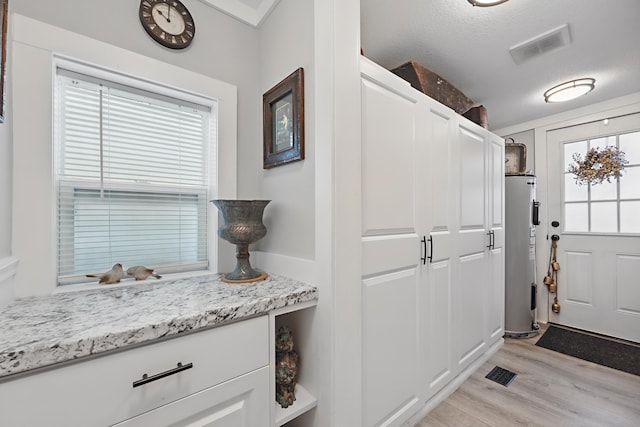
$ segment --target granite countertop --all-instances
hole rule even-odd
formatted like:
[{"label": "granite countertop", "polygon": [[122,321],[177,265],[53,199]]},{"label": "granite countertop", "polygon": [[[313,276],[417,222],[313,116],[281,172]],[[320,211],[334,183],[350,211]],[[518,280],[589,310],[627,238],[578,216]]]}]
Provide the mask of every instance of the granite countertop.
[{"label": "granite countertop", "polygon": [[272,310],[317,299],[317,287],[280,276],[270,275],[266,280],[247,284],[228,284],[220,281],[221,274],[211,274],[192,278],[155,283],[151,280],[115,287],[107,285],[97,290],[58,293],[51,296],[19,298],[0,312],[0,379],[7,376],[137,344],[150,343],[157,339],[267,313]]}]

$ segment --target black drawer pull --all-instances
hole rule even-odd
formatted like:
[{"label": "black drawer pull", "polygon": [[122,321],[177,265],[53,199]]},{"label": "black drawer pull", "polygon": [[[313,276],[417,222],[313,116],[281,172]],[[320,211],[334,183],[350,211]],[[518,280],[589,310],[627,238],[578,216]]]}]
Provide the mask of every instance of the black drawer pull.
[{"label": "black drawer pull", "polygon": [[184,365],[182,363],[178,363],[176,368],[173,368],[163,372],[150,376],[143,374],[142,378],[133,382],[133,386],[134,388],[166,377],[189,369],[193,368],[193,363],[189,363]]}]

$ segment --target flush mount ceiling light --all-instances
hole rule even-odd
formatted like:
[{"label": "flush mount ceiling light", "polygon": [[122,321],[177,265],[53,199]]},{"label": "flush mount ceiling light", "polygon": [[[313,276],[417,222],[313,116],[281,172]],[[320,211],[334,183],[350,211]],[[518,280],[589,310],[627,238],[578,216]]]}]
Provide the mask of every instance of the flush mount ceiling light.
[{"label": "flush mount ceiling light", "polygon": [[595,79],[591,78],[581,78],[558,85],[546,91],[544,95],[545,102],[552,103],[568,101],[579,97],[588,93],[594,89],[595,85]]},{"label": "flush mount ceiling light", "polygon": [[509,0],[468,0],[468,2],[474,6],[485,7],[493,6],[498,5],[507,1]]}]

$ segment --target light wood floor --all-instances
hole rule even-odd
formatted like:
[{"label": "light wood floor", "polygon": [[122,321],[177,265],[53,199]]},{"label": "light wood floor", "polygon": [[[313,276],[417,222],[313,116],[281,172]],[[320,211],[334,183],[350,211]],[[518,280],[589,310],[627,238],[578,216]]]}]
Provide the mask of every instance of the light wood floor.
[{"label": "light wood floor", "polygon": [[[552,427],[640,427],[640,377],[588,362],[545,349],[534,345],[542,332],[537,337],[526,339],[505,339],[505,345],[477,371],[453,394],[418,423],[416,427],[450,427],[485,426],[496,427],[529,426]],[[514,381],[507,387],[484,378],[496,365],[518,374]]]}]

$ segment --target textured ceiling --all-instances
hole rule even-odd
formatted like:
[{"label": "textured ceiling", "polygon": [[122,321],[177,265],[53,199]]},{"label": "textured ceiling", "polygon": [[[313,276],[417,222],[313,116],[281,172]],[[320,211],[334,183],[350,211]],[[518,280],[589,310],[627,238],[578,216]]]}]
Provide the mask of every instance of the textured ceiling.
[{"label": "textured ceiling", "polygon": [[[494,7],[474,7],[465,0],[361,0],[361,42],[365,56],[389,70],[410,60],[415,60],[440,75],[477,103],[487,107],[490,129],[497,129],[632,93],[640,92],[640,0],[512,0]],[[568,46],[529,59],[516,66],[508,50],[512,47],[565,24],[569,26],[571,42]],[[592,77],[596,79],[596,90],[578,99],[561,104],[545,104],[542,93],[554,85],[579,77]]]}]

